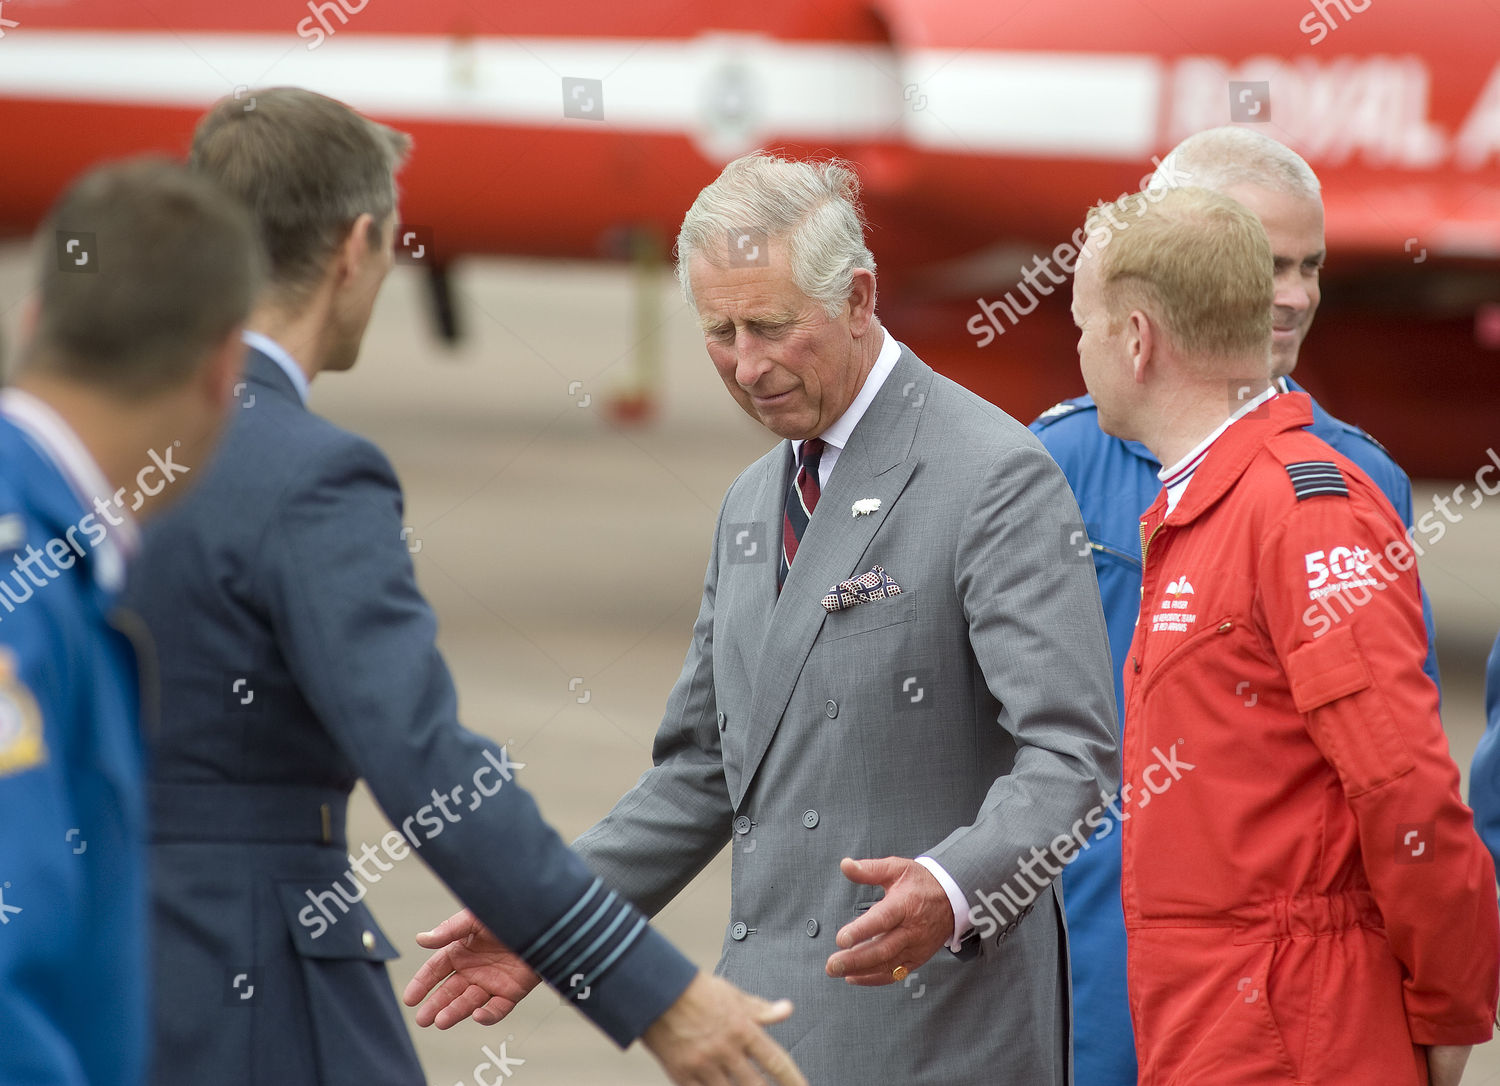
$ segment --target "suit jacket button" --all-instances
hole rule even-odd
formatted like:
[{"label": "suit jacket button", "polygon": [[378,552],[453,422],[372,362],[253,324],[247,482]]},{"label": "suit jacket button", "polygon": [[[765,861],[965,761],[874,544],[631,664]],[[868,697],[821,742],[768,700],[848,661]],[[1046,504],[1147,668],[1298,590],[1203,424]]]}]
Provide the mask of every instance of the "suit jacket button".
[{"label": "suit jacket button", "polygon": [[833,719],[837,717],[839,709],[838,703],[834,700],[830,699],[825,702],[825,710],[828,718]]},{"label": "suit jacket button", "polygon": [[362,935],[361,942],[364,949],[368,952],[373,953],[376,947],[376,940],[373,932],[369,930],[365,930]]},{"label": "suit jacket button", "polygon": [[752,823],[748,816],[740,815],[733,822],[735,832],[741,835],[747,834],[751,830]]},{"label": "suit jacket button", "polygon": [[819,922],[815,919],[809,919],[806,923],[806,929],[808,937],[817,937],[819,930]]},{"label": "suit jacket button", "polygon": [[717,721],[718,727],[721,732],[725,730],[726,726],[726,715],[722,712],[718,712],[717,717]]},{"label": "suit jacket button", "polygon": [[741,941],[745,939],[749,929],[743,922],[737,922],[732,926],[730,934],[732,938],[737,941]]},{"label": "suit jacket button", "polygon": [[804,826],[809,829],[815,828],[819,823],[819,815],[817,811],[811,809],[804,812],[802,818]]}]

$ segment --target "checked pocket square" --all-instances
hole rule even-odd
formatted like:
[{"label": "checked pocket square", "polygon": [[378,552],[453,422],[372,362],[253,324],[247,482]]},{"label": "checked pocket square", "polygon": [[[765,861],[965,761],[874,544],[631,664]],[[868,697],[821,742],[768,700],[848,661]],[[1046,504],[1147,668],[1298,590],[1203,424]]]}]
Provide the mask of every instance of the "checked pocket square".
[{"label": "checked pocket square", "polygon": [[834,586],[821,600],[822,606],[830,613],[849,608],[865,602],[875,601],[899,594],[903,591],[881,566],[875,565],[869,571]]}]

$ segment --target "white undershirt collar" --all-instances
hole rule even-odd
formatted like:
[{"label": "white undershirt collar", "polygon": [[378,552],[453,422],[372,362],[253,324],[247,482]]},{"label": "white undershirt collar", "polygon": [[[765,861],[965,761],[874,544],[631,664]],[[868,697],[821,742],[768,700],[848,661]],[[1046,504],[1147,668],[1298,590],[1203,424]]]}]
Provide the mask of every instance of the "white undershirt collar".
[{"label": "white undershirt collar", "polygon": [[1166,488],[1167,496],[1167,513],[1171,513],[1179,502],[1195,472],[1216,440],[1235,422],[1281,393],[1279,383],[1268,387],[1255,397],[1246,401],[1182,459],[1172,466],[1158,471],[1158,477]]}]

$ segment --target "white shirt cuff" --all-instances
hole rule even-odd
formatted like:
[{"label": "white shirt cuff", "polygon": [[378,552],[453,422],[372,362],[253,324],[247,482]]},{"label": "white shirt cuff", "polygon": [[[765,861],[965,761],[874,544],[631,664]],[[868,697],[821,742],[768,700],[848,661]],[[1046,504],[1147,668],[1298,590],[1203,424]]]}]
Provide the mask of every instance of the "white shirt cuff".
[{"label": "white shirt cuff", "polygon": [[955,918],[953,935],[947,947],[955,952],[959,951],[962,939],[967,932],[974,927],[969,918],[969,911],[966,899],[960,887],[940,864],[929,856],[916,857],[916,862],[932,873],[947,894]]}]

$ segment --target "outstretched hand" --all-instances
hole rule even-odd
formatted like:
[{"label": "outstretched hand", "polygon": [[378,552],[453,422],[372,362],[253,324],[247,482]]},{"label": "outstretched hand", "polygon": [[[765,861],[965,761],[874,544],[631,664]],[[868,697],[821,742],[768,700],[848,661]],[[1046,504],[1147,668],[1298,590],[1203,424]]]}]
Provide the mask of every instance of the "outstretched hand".
[{"label": "outstretched hand", "polygon": [[885,897],[839,931],[835,940],[841,950],[828,957],[826,973],[863,987],[895,983],[894,971],[899,965],[913,971],[929,960],[954,934],[954,910],[946,892],[931,872],[914,860],[898,857],[841,861],[841,871],[851,882],[885,887]]},{"label": "outstretched hand", "polygon": [[674,1003],[646,1031],[641,1039],[676,1086],[722,1086],[729,1083],[747,1085],[768,1082],[781,1086],[809,1086],[788,1053],[768,1035],[762,1027],[788,1019],[794,1008],[785,998],[774,1003],[743,992],[720,977],[699,973]]},{"label": "outstretched hand", "polygon": [[407,1006],[422,1004],[417,1013],[417,1024],[447,1029],[471,1016],[480,1025],[494,1025],[503,1019],[541,980],[522,959],[492,935],[470,910],[461,910],[428,932],[417,934],[416,941],[422,947],[436,951],[417,972],[404,990],[403,999]]},{"label": "outstretched hand", "polygon": [[[677,1086],[721,1086],[725,1083],[772,1083],[776,1086],[809,1086],[788,1054],[762,1028],[786,1019],[794,1009],[789,1001],[770,1002],[748,994],[718,977],[699,973],[676,1001],[647,1029],[641,1040]],[[419,1006],[417,1024],[446,1029],[470,1017],[483,1026],[499,1023],[540,981],[538,975],[465,909],[417,938],[418,944],[435,952],[406,985],[402,1000],[409,1006]]]}]

